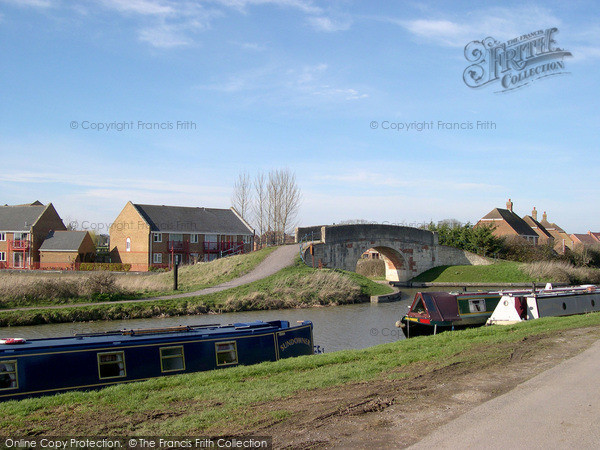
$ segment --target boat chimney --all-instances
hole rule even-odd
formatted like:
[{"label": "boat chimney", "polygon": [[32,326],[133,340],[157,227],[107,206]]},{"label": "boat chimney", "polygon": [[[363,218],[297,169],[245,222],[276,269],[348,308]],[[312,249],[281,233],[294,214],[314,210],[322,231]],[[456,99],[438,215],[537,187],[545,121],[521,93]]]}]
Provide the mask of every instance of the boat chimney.
[{"label": "boat chimney", "polygon": [[513,212],[513,203],[510,198],[509,198],[506,204],[507,209],[511,212]]},{"label": "boat chimney", "polygon": [[537,221],[537,211],[535,206],[534,205],[532,212],[532,218]]}]

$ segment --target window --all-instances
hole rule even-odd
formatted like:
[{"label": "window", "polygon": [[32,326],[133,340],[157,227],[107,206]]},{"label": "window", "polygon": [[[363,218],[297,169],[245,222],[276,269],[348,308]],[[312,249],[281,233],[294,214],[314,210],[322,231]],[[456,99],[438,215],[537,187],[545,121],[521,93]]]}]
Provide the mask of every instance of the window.
[{"label": "window", "polygon": [[160,243],[162,242],[162,233],[153,233],[153,242]]},{"label": "window", "polygon": [[185,366],[183,346],[179,346],[175,347],[170,347],[160,348],[161,370],[163,372],[170,372],[182,370],[185,370]]},{"label": "window", "polygon": [[170,239],[171,241],[182,242],[183,240],[183,234],[177,233],[171,233],[170,235]]},{"label": "window", "polygon": [[238,360],[236,342],[234,341],[228,342],[216,343],[216,348],[217,366],[221,366],[228,365],[237,364]]},{"label": "window", "polygon": [[129,237],[127,237],[126,242],[126,251],[129,252],[131,251],[131,241]]},{"label": "window", "polygon": [[162,264],[162,254],[160,253],[154,253],[153,256],[153,263],[156,264]]},{"label": "window", "polygon": [[13,238],[15,240],[27,240],[28,236],[28,233],[24,233],[20,232],[18,233],[14,233]]},{"label": "window", "polygon": [[192,234],[190,237],[190,242],[193,243],[198,243],[199,241],[198,237],[199,238],[198,234]]},{"label": "window", "polygon": [[4,232],[0,232],[0,241],[6,241],[6,233]]},{"label": "window", "polygon": [[0,361],[0,390],[16,389],[18,388],[17,365],[17,360],[11,360],[9,361]]},{"label": "window", "polygon": [[6,253],[4,252],[0,252],[0,262],[5,262],[6,260]]},{"label": "window", "polygon": [[243,243],[246,244],[250,244],[252,240],[252,236],[243,236]]},{"label": "window", "polygon": [[126,376],[124,352],[112,352],[108,353],[98,353],[98,363],[99,377],[100,379],[121,378]]},{"label": "window", "polygon": [[469,305],[469,309],[470,313],[485,312],[486,310],[486,303],[485,299],[472,299],[468,301]]}]

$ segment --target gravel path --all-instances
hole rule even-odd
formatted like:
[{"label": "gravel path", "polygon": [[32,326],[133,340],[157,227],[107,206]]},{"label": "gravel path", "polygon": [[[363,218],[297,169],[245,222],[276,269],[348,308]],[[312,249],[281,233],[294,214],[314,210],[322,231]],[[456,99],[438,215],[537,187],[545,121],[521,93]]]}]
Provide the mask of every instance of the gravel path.
[{"label": "gravel path", "polygon": [[109,305],[124,303],[130,303],[182,298],[201,296],[229,289],[253,282],[267,277],[274,274],[280,270],[293,264],[295,258],[299,251],[298,245],[293,244],[279,247],[268,256],[252,271],[242,276],[215,286],[196,291],[141,299],[105,302],[68,304],[36,307],[27,307],[2,310],[3,312],[27,310],[42,309],[60,309],[84,306]]}]

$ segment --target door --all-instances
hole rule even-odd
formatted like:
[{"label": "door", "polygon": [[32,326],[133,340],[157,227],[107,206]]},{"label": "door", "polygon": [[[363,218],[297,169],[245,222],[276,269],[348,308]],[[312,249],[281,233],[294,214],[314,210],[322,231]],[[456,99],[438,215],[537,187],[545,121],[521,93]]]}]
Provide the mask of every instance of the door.
[{"label": "door", "polygon": [[19,252],[14,252],[13,255],[13,268],[24,268],[24,257],[23,253]]}]

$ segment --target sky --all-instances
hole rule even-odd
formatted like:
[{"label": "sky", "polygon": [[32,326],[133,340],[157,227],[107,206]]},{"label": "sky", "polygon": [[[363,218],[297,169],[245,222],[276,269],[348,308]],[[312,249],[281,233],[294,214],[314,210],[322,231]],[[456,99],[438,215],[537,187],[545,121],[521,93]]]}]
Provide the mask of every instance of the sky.
[{"label": "sky", "polygon": [[[231,206],[232,187],[240,172],[255,174],[279,168],[294,170],[303,196],[298,225],[330,224],[355,219],[412,225],[451,218],[472,223],[511,197],[516,214],[530,214],[534,206],[571,234],[600,230],[599,179],[600,4],[594,1],[494,2],[250,0],[0,0],[0,168],[0,203],[52,202],[65,221],[77,220],[82,228],[104,232],[127,202],[224,208]],[[569,52],[560,75],[540,78],[521,88],[503,92],[500,81],[472,89],[464,82],[466,44],[491,37],[500,43],[556,27],[553,45]]]}]

